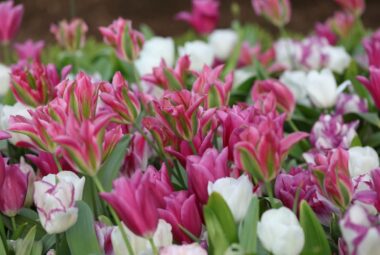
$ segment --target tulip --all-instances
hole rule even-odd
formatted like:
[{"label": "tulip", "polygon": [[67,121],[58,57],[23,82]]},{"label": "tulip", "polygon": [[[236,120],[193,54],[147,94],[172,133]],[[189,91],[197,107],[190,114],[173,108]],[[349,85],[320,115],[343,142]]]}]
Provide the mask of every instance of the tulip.
[{"label": "tulip", "polygon": [[39,62],[34,62],[30,65],[23,66],[21,64],[13,67],[11,75],[12,80],[11,89],[15,96],[18,101],[24,104],[29,106],[36,107],[40,105],[44,105],[56,97],[56,87],[61,80],[65,79],[70,71],[71,67],[69,66],[64,67],[61,72],[61,76],[59,75],[56,67],[52,64],[44,65]]},{"label": "tulip", "polygon": [[204,102],[204,96],[200,96],[187,90],[182,90],[177,92],[173,92],[167,91],[162,98],[158,101],[153,102],[155,111],[160,122],[171,132],[176,136],[187,141],[191,141],[197,132],[198,122],[198,114],[200,105]]},{"label": "tulip", "polygon": [[[57,174],[59,171],[58,167],[56,163],[52,154],[47,152],[42,151],[38,151],[38,155],[31,154],[27,154],[26,157],[31,163],[36,166],[39,171],[39,175],[44,176],[48,175],[49,174]],[[58,160],[60,161],[59,162],[62,167],[62,169],[70,169],[70,165],[62,158]]]},{"label": "tulip", "polygon": [[[154,233],[152,237],[154,243],[158,248],[167,246],[172,244],[173,239],[172,232],[171,233],[172,228],[170,224],[161,219],[158,222],[157,230]],[[130,243],[132,247],[134,254],[139,255],[148,254],[152,254],[151,246],[148,240],[136,235],[123,224],[122,224],[125,232]],[[111,236],[114,253],[116,255],[131,255],[128,250],[126,246],[119,228],[115,228],[113,231]]]},{"label": "tulip", "polygon": [[188,73],[190,73],[190,59],[188,55],[186,55],[179,58],[176,65],[175,69],[170,68],[165,61],[162,61],[159,67],[153,68],[152,74],[145,75],[142,79],[147,82],[158,86],[165,90],[180,90],[186,88],[185,79]]},{"label": "tulip", "polygon": [[358,76],[357,79],[364,85],[371,95],[377,108],[380,109],[380,68],[374,67],[376,66],[371,66],[369,69],[370,73],[370,77],[368,80],[367,78],[362,76]]},{"label": "tulip", "polygon": [[211,182],[208,183],[208,191],[209,195],[215,192],[219,193],[223,198],[226,202],[231,211],[234,218],[236,222],[241,222],[246,215],[252,198],[253,198],[253,186],[251,182],[246,175],[242,175],[237,179],[229,177],[226,177],[218,179],[213,183]]},{"label": "tulip", "polygon": [[70,21],[65,20],[61,21],[56,25],[54,24],[50,26],[50,31],[55,37],[58,43],[68,51],[73,52],[80,49],[84,47],[85,41],[85,36],[88,30],[87,24],[81,19],[77,18]]},{"label": "tulip", "polygon": [[74,187],[74,194],[73,194],[75,201],[77,201],[82,200],[83,192],[85,181],[85,177],[83,177],[79,178],[76,174],[70,171],[62,171],[56,174],[49,174],[43,177],[42,180],[43,181],[52,185],[55,186],[60,182],[64,182],[72,184]]},{"label": "tulip", "polygon": [[114,20],[112,24],[107,27],[100,27],[99,29],[103,37],[105,42],[114,48],[119,58],[128,61],[132,61],[138,58],[141,49],[144,43],[144,36],[139,32],[133,29],[131,21],[119,18],[116,20]]},{"label": "tulip", "polygon": [[368,173],[363,174],[352,178],[353,191],[352,200],[352,205],[359,205],[363,207],[371,214],[376,215],[380,208],[380,202],[379,197],[380,199],[379,186],[380,182],[379,177],[380,170],[377,168]]},{"label": "tulip", "polygon": [[201,233],[202,227],[202,221],[197,204],[195,195],[189,195],[187,191],[178,191],[180,192],[173,193],[165,198],[166,205],[163,209],[159,209],[159,214],[161,219],[163,219],[167,222],[172,226],[172,232],[175,240],[179,243],[189,243],[192,241],[182,229],[183,228],[190,232],[193,236],[199,237]]},{"label": "tulip", "polygon": [[3,44],[8,44],[16,35],[19,29],[24,11],[24,9],[23,5],[14,5],[14,2],[9,0],[4,2],[0,3],[0,42]]},{"label": "tulip", "polygon": [[193,84],[192,91],[198,94],[207,96],[206,104],[206,108],[210,108],[224,106],[228,104],[229,98],[233,83],[233,75],[231,74],[226,77],[224,82],[219,79],[219,75],[220,76],[224,66],[219,66],[214,69],[209,68],[208,66],[204,66],[203,70],[197,74],[197,78]]},{"label": "tulip", "polygon": [[[0,129],[5,131],[6,129],[7,131],[10,126],[10,119],[13,114],[13,116],[17,115],[25,117],[26,119],[30,119],[31,117],[28,111],[30,109],[24,105],[20,103],[16,103],[15,105],[11,106],[5,105],[0,107]],[[29,142],[30,140],[27,136],[20,134],[12,132],[10,134],[9,142],[14,145],[18,144],[20,142]]]},{"label": "tulip", "polygon": [[23,207],[27,193],[28,189],[28,175],[23,172],[18,165],[7,165],[2,156],[0,156],[0,211],[4,214],[10,217],[15,216],[22,207]]},{"label": "tulip", "polygon": [[97,238],[101,249],[105,255],[112,255],[114,254],[112,240],[112,234],[115,228],[116,227],[110,226],[108,226],[100,222],[96,222],[95,225],[95,229]]},{"label": "tulip", "polygon": [[324,23],[320,23],[318,22],[315,27],[315,32],[318,37],[326,39],[330,45],[336,45],[339,39],[329,24]]},{"label": "tulip", "polygon": [[136,94],[129,90],[128,84],[125,80],[120,72],[117,72],[113,78],[112,84],[103,84],[101,88],[102,92],[100,96],[103,102],[119,115],[116,119],[118,122],[126,124],[133,124],[136,120],[141,110],[140,103]]},{"label": "tulip", "polygon": [[228,59],[231,55],[237,43],[238,39],[237,33],[234,31],[230,29],[219,29],[214,31],[209,35],[208,40],[209,43],[214,50],[216,58],[222,61],[224,61]]},{"label": "tulip", "polygon": [[299,212],[299,206],[302,200],[306,201],[317,215],[321,222],[325,224],[329,224],[331,218],[331,214],[335,211],[335,207],[324,197],[319,193],[318,186],[313,179],[312,172],[308,170],[304,170],[300,168],[292,168],[288,173],[284,172],[280,173],[276,179],[275,186],[275,197],[279,199],[287,208],[291,209],[296,208],[297,210],[297,215]]},{"label": "tulip", "polygon": [[263,81],[256,81],[253,87],[251,94],[252,100],[254,101],[258,100],[261,94],[273,93],[276,99],[278,107],[280,111],[285,112],[290,116],[294,110],[295,106],[295,99],[292,93],[285,85],[280,82],[276,80],[265,80]]},{"label": "tulip", "polygon": [[349,66],[351,62],[351,58],[349,54],[347,52],[344,47],[325,46],[322,50],[321,54],[325,56],[326,58],[326,62],[325,60],[324,66],[330,70],[339,74],[343,74],[343,73]]},{"label": "tulip", "polygon": [[380,166],[379,162],[379,158],[376,151],[372,148],[368,146],[364,147],[354,147],[349,149],[349,170],[351,177],[355,177],[364,174],[368,173],[372,170],[379,167]]},{"label": "tulip", "polygon": [[265,211],[257,225],[257,233],[260,240],[263,245],[267,250],[275,255],[296,255],[300,254],[303,248],[305,241],[305,235],[302,228],[299,223],[297,218],[291,210],[285,207],[282,207],[278,209],[272,209]]},{"label": "tulip", "polygon": [[22,43],[16,43],[14,46],[15,49],[19,60],[40,61],[41,59],[41,54],[43,49],[45,45],[44,41],[40,40],[35,42],[30,39]]},{"label": "tulip", "polygon": [[339,95],[339,96],[336,103],[335,112],[340,115],[343,115],[349,113],[364,113],[368,112],[368,105],[366,100],[361,98],[357,95],[355,94],[351,94],[343,93]]},{"label": "tulip", "polygon": [[163,61],[170,67],[174,66],[175,56],[175,47],[173,39],[169,37],[168,38],[158,37],[153,37],[145,42],[141,51],[139,57],[135,62],[136,67],[140,74],[141,75],[151,74],[153,69],[154,68],[160,65],[161,61]]},{"label": "tulip", "polygon": [[181,47],[179,49],[179,55],[182,56],[189,55],[190,61],[190,69],[200,72],[203,69],[204,65],[210,66],[212,65],[214,61],[215,55],[213,48],[205,42],[197,40],[198,41],[187,42]]},{"label": "tulip", "polygon": [[[55,234],[64,232],[76,223],[78,215],[78,208],[75,207],[75,194],[82,193],[82,190],[77,191],[73,183],[65,180],[62,178],[54,184],[44,180],[38,181],[34,184],[35,188],[34,199],[42,226],[48,234]],[[82,187],[83,189],[83,185],[78,185]],[[51,177],[47,178],[51,180]]]},{"label": "tulip", "polygon": [[360,122],[356,121],[349,123],[344,123],[341,115],[334,116],[328,115],[321,115],[318,121],[314,125],[311,131],[310,136],[310,141],[313,146],[318,150],[325,150],[332,149],[340,147],[341,148],[347,149],[350,147],[351,143],[356,135],[356,129],[359,123]]},{"label": "tulip", "polygon": [[306,86],[307,73],[303,71],[286,71],[281,75],[280,80],[280,82],[288,87],[297,101],[297,102],[301,103],[308,104]]},{"label": "tulip", "polygon": [[148,164],[149,158],[153,155],[153,150],[145,139],[140,133],[137,132],[132,135],[127,155],[125,157],[124,163],[122,167],[124,173],[129,176],[133,174],[137,169],[141,169],[142,171],[146,171]]},{"label": "tulip", "polygon": [[207,255],[207,251],[198,244],[196,243],[192,244],[184,245],[171,245],[164,248],[160,250],[160,255],[196,255],[194,254],[201,255]]},{"label": "tulip", "polygon": [[117,126],[111,129],[105,130],[110,120],[111,115],[98,116],[92,121],[86,120],[79,122],[70,114],[64,126],[63,124],[64,132],[65,133],[54,136],[54,141],[61,146],[65,160],[78,172],[91,176],[95,176],[100,169],[102,164],[120,140],[122,136],[122,131],[120,126]]},{"label": "tulip", "polygon": [[333,31],[341,38],[346,38],[349,36],[353,29],[355,24],[355,17],[353,16],[349,13],[341,11],[337,12],[335,12],[333,17],[332,17],[327,20],[328,27],[329,25]]},{"label": "tulip", "polygon": [[11,78],[10,73],[11,75],[11,69],[8,67],[4,65],[0,64],[0,85],[1,83],[0,90],[0,95],[3,96],[8,92],[11,84]]},{"label": "tulip", "polygon": [[288,23],[289,23],[291,16],[291,5],[289,0],[252,0],[252,5],[255,11],[258,16],[262,16],[264,17],[274,25],[278,27],[282,27]]},{"label": "tulip", "polygon": [[154,185],[146,178],[143,175],[139,170],[129,179],[121,177],[113,182],[113,190],[108,193],[105,192],[101,193],[101,197],[111,205],[124,223],[134,234],[143,237],[152,237],[157,228],[159,215],[157,210],[158,202],[153,194],[155,193]]},{"label": "tulip", "polygon": [[231,171],[228,167],[228,148],[223,149],[220,153],[215,149],[209,149],[204,152],[203,156],[189,156],[187,159],[186,169],[188,177],[188,183],[189,191],[195,194],[198,200],[202,204],[206,204],[208,199],[208,192],[207,188],[209,182],[213,182],[221,178],[229,176]]},{"label": "tulip", "polygon": [[187,22],[191,26],[192,26],[195,31],[200,34],[207,34],[213,31],[215,28],[219,19],[219,2],[215,0],[192,0],[192,12],[181,12],[176,15],[176,19],[181,20]]},{"label": "tulip", "polygon": [[353,189],[352,183],[349,171],[349,156],[347,151],[341,148],[331,150],[325,155],[320,154],[316,156],[314,160],[316,164],[312,164],[311,167],[314,175],[317,181],[319,187],[323,195],[328,198],[336,205],[343,210],[348,206],[351,201]]},{"label": "tulip", "polygon": [[355,15],[355,16],[359,16],[364,12],[365,8],[365,0],[335,0],[342,8],[351,13]]},{"label": "tulip", "polygon": [[19,169],[28,177],[27,183],[27,187],[28,187],[24,203],[24,207],[31,207],[33,204],[34,184],[35,178],[36,180],[36,175],[32,166],[25,162],[24,156],[20,158],[20,162],[18,165]]},{"label": "tulip", "polygon": [[368,58],[369,65],[372,66],[379,68],[380,68],[380,40],[376,33],[375,33],[369,38],[364,40],[363,45],[366,51]]},{"label": "tulip", "polygon": [[346,244],[349,254],[365,255],[366,254],[378,254],[380,247],[380,241],[379,243],[380,235],[379,216],[374,216],[369,214],[366,209],[358,205],[354,205],[349,208],[344,216],[339,223],[343,238]]}]

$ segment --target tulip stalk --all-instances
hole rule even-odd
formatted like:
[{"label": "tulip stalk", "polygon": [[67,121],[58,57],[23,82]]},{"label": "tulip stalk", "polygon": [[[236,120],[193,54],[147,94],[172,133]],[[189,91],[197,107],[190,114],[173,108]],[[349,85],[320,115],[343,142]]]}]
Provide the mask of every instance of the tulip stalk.
[{"label": "tulip stalk", "polygon": [[266,190],[268,194],[270,203],[272,208],[276,208],[275,205],[273,192],[272,187],[270,181],[265,181],[265,184]]},{"label": "tulip stalk", "polygon": [[5,42],[3,43],[2,44],[2,53],[3,63],[6,64],[10,64],[11,62],[11,57],[9,43]]},{"label": "tulip stalk", "polygon": [[150,236],[149,241],[150,244],[154,255],[158,255],[158,251],[156,246],[152,237],[151,238]]},{"label": "tulip stalk", "polygon": [[[108,207],[112,216],[116,223],[122,235],[124,241],[128,250],[128,252],[130,255],[134,255],[134,254],[133,250],[126,233],[124,228],[119,218],[113,208],[109,205],[108,206]],[[105,192],[105,190],[103,186],[97,176],[96,175],[92,177],[92,178],[97,188],[100,193]]]}]

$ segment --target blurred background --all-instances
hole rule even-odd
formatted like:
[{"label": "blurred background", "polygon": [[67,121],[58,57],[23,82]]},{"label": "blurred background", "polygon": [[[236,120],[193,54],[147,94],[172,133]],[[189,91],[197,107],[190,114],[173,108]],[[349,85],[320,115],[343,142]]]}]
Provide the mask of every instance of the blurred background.
[{"label": "blurred background", "polygon": [[[179,11],[191,9],[191,0],[19,0],[14,2],[25,4],[25,13],[18,39],[23,40],[27,38],[38,39],[44,39],[51,42],[53,38],[49,31],[50,24],[57,22],[62,19],[69,18],[72,13],[84,19],[88,24],[90,29],[89,34],[100,38],[97,27],[110,24],[112,20],[120,16],[126,18],[131,19],[136,27],[143,23],[151,27],[156,34],[161,35],[169,35],[174,36],[185,32],[188,27],[185,23],[181,22],[175,21],[173,17]],[[291,22],[288,27],[292,31],[300,33],[307,33],[312,30],[316,21],[323,21],[334,13],[338,8],[333,0],[291,0],[293,8],[293,13]],[[229,26],[232,17],[231,12],[231,5],[234,1],[239,4],[241,8],[241,20],[245,22],[254,22],[273,30],[263,19],[257,17],[252,10],[250,0],[220,0],[221,4],[221,18],[219,23],[219,27],[225,27]],[[380,0],[367,0],[367,9],[363,16],[364,24],[374,29],[380,26],[379,9],[380,11]],[[75,9],[70,9],[70,3],[75,3]]]}]

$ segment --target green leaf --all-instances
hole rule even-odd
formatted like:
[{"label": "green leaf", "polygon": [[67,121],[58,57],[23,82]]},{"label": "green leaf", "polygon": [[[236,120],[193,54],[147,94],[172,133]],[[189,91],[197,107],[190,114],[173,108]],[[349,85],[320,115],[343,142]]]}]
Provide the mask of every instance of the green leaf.
[{"label": "green leaf", "polygon": [[361,147],[362,145],[360,138],[357,134],[352,141],[350,146],[351,148],[354,147]]},{"label": "green leaf", "polygon": [[224,234],[224,231],[216,215],[213,210],[205,206],[204,209],[204,214],[207,230],[208,236],[209,250],[210,254],[218,255],[222,255],[227,250],[229,246],[229,242]]},{"label": "green leaf", "polygon": [[1,238],[0,241],[0,254],[7,254],[7,253],[3,244],[3,242]]},{"label": "green leaf", "polygon": [[34,244],[34,240],[36,232],[36,226],[32,227],[34,228],[31,228],[23,240],[19,240],[16,245],[16,255],[30,255]]},{"label": "green leaf", "polygon": [[302,201],[300,208],[300,223],[304,231],[305,235],[305,244],[303,250],[301,254],[304,255],[327,255],[331,254],[330,247],[325,233],[321,224],[311,208],[306,201]]},{"label": "green leaf", "polygon": [[378,128],[380,128],[380,119],[377,113],[349,113],[344,116],[344,120],[346,121],[350,121],[357,120],[358,118],[363,120],[377,127]]},{"label": "green leaf", "polygon": [[43,245],[41,241],[37,241],[39,242],[35,242],[32,248],[31,255],[41,255],[43,250]]},{"label": "green leaf", "polygon": [[115,147],[104,164],[102,166],[99,172],[98,176],[106,192],[107,191],[111,191],[112,187],[112,183],[115,178],[117,178],[124,159],[126,152],[128,146],[130,141],[130,137],[128,136],[124,136],[121,140]]},{"label": "green leaf", "polygon": [[259,201],[257,197],[252,198],[252,199],[248,210],[246,216],[242,222],[239,229],[239,236],[240,244],[244,249],[246,254],[247,253],[256,253],[257,249],[257,223],[259,220]]},{"label": "green leaf", "polygon": [[78,218],[76,224],[66,231],[66,239],[72,255],[91,254],[93,255],[102,254],[99,246],[95,231],[93,215],[90,209],[87,204],[82,201],[77,201],[78,213]]}]

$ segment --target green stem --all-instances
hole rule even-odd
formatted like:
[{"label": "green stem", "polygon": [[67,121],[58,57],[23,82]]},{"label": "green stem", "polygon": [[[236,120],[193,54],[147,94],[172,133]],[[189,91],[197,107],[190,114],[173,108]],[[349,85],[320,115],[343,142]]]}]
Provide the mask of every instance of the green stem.
[{"label": "green stem", "polygon": [[[118,226],[121,233],[124,241],[127,247],[128,251],[130,255],[134,255],[134,254],[133,250],[126,233],[124,228],[118,216],[114,210],[109,204],[108,207],[110,211],[110,212],[117,225]],[[93,180],[99,192],[105,192],[105,190],[103,186],[97,176],[92,176]]]},{"label": "green stem", "polygon": [[11,64],[11,57],[9,43],[5,42],[3,43],[2,43],[3,63],[6,64]]},{"label": "green stem", "polygon": [[154,255],[158,255],[158,250],[156,246],[152,237],[150,239],[149,237],[149,242],[152,248],[153,253]]},{"label": "green stem", "polygon": [[11,223],[13,231],[16,232],[16,227],[17,229],[15,218],[15,216],[14,216],[12,217],[11,218]]},{"label": "green stem", "polygon": [[300,191],[301,191],[300,187],[297,187],[296,193],[295,196],[293,203],[293,205],[292,210],[295,215],[297,215],[298,208],[298,204],[300,195]]},{"label": "green stem", "polygon": [[133,65],[133,72],[135,80],[136,83],[139,89],[139,91],[141,91],[142,93],[143,89],[141,83],[140,75],[139,74],[136,66],[134,62],[133,61],[132,67]]},{"label": "green stem", "polygon": [[62,171],[62,167],[56,154],[53,154],[53,157],[56,165],[58,169],[58,172],[61,172]]},{"label": "green stem", "polygon": [[264,181],[265,185],[269,198],[270,203],[272,208],[275,208],[275,205],[273,193],[271,185],[269,181],[265,181],[265,183]]}]

